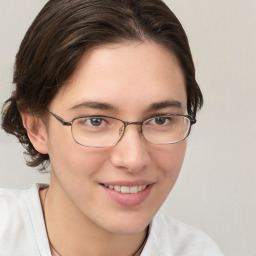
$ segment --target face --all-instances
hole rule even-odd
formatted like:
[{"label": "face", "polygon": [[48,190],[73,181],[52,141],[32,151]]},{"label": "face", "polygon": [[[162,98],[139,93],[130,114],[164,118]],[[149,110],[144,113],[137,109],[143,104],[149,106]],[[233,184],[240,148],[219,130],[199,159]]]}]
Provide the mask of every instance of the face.
[{"label": "face", "polygon": [[[131,234],[144,230],[165,200],[175,183],[182,165],[186,147],[186,140],[176,144],[164,145],[154,145],[146,142],[137,125],[129,125],[126,129],[123,138],[114,146],[103,148],[92,148],[79,145],[72,139],[71,127],[63,125],[50,115],[46,125],[47,134],[46,149],[50,157],[52,168],[51,186],[57,194],[62,196],[68,207],[72,207],[81,215],[85,222],[109,232],[123,234]],[[186,103],[187,99],[183,74],[177,60],[174,55],[160,46],[152,43],[129,43],[125,44],[101,46],[86,53],[81,60],[76,70],[65,86],[58,93],[48,108],[68,122],[77,116],[102,115],[114,117],[127,121],[140,121],[161,114],[186,114]],[[141,188],[140,184],[147,187],[142,191],[137,193],[120,193],[104,185],[120,186],[125,191],[128,187]]]}]

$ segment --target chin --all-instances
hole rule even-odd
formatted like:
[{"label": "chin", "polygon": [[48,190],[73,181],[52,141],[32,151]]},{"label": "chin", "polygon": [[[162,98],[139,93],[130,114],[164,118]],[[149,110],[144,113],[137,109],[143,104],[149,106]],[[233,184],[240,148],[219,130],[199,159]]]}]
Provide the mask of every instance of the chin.
[{"label": "chin", "polygon": [[107,220],[105,223],[105,229],[106,229],[112,233],[114,233],[122,235],[127,235],[139,233],[144,231],[147,227],[153,218],[155,214],[149,214],[149,212],[145,213],[136,211],[132,212],[128,212],[120,214],[117,215],[108,222],[109,223],[106,227]]},{"label": "chin", "polygon": [[147,227],[149,224],[150,223],[133,224],[129,223],[125,224],[124,223],[121,225],[117,225],[109,227],[108,230],[109,232],[120,235],[130,235],[140,233],[144,231]]}]

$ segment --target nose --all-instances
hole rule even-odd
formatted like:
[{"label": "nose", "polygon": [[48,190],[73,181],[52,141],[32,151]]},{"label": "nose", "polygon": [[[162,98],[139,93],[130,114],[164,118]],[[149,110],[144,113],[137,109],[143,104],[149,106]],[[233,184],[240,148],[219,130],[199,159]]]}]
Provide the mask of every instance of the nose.
[{"label": "nose", "polygon": [[112,148],[111,155],[111,161],[114,166],[120,169],[126,170],[131,173],[133,172],[135,173],[140,171],[144,169],[150,162],[150,155],[147,148],[148,144],[139,130],[139,127],[135,125],[135,126],[131,125],[131,126],[126,127],[125,132],[121,140]]}]

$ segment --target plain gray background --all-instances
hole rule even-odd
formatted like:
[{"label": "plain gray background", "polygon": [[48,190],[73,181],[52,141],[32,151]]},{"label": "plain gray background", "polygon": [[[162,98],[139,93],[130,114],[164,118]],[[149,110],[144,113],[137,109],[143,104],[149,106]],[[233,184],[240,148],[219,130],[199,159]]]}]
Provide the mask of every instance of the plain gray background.
[{"label": "plain gray background", "polygon": [[[194,126],[189,140],[187,154],[178,182],[163,207],[163,211],[203,230],[211,236],[219,244],[226,256],[256,256],[256,117],[255,113],[256,81],[256,0],[199,0],[195,1],[187,0],[168,0],[167,3],[181,21],[188,35],[197,70],[197,79],[205,96],[205,105],[198,117],[198,123]],[[19,45],[28,27],[40,9],[47,2],[43,0],[0,0],[0,84],[1,88],[0,99],[1,104],[9,97],[12,90],[12,76],[14,59]],[[0,129],[0,187],[19,188],[27,188],[34,182],[48,182],[48,175],[43,175],[25,165],[21,147],[14,138],[9,137]]]}]

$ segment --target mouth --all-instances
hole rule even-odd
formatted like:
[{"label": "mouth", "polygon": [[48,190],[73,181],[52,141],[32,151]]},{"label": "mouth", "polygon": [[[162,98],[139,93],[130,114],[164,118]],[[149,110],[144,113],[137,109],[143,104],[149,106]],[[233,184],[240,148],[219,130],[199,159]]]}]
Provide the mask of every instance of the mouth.
[{"label": "mouth", "polygon": [[108,196],[115,202],[122,206],[126,207],[134,207],[139,205],[145,201],[147,199],[151,192],[154,185],[153,183],[146,182],[146,185],[144,181],[141,185],[140,182],[133,182],[133,184],[128,184],[126,184],[130,182],[120,182],[122,183],[108,184],[102,183],[100,184],[103,189]]},{"label": "mouth", "polygon": [[130,186],[114,185],[103,184],[105,187],[111,190],[125,194],[136,194],[146,189],[148,185],[142,185],[134,186]]}]

